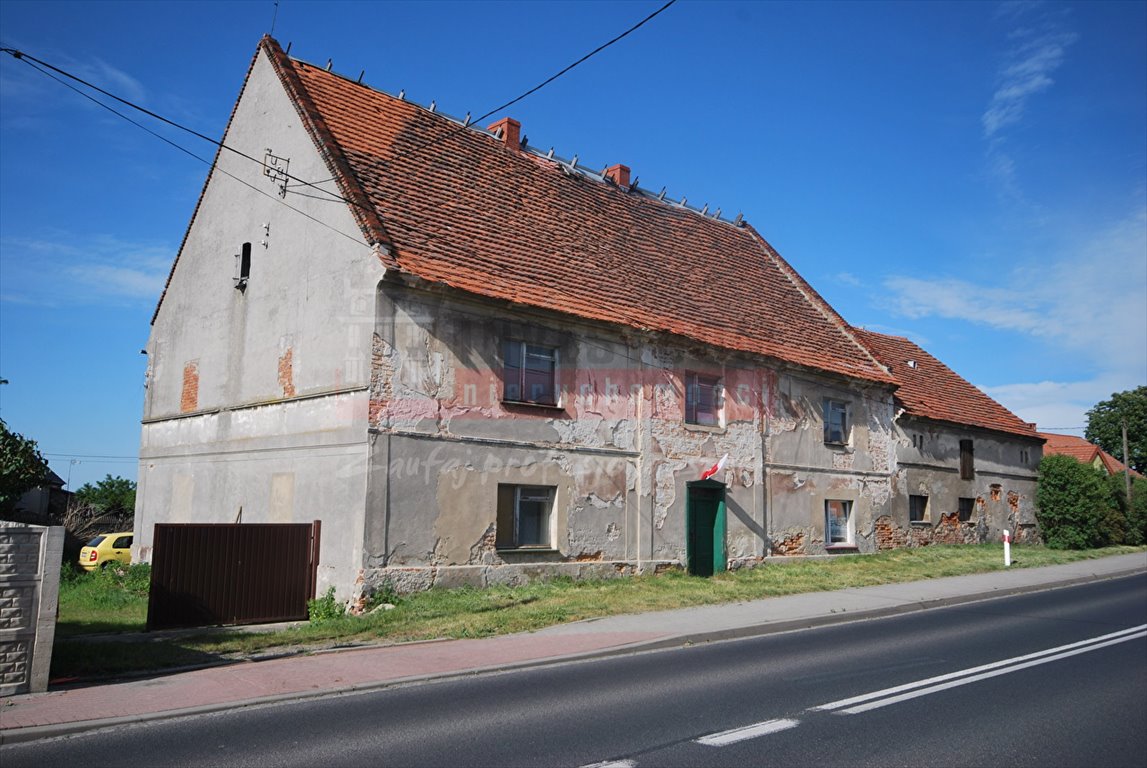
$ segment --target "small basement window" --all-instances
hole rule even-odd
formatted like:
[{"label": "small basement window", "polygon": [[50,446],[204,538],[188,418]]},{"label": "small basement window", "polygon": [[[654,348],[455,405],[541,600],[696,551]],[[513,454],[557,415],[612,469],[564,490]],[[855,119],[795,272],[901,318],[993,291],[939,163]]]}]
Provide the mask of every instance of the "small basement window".
[{"label": "small basement window", "polygon": [[532,486],[500,484],[498,488],[498,501],[495,545],[499,549],[553,549],[553,511],[556,488],[551,486]]},{"label": "small basement window", "polygon": [[975,498],[961,497],[958,501],[958,520],[961,522],[967,522],[971,520],[975,509]]},{"label": "small basement window", "polygon": [[909,522],[914,523],[928,522],[928,496],[924,495],[909,495]]},{"label": "small basement window", "polygon": [[853,543],[852,520],[852,508],[853,502],[848,500],[825,500],[825,542],[827,547],[838,546],[849,546]]}]

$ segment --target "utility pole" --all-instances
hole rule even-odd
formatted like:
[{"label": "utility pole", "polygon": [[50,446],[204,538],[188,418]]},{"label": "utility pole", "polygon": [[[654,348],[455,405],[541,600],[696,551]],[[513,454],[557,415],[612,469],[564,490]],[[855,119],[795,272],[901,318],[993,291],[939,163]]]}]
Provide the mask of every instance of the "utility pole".
[{"label": "utility pole", "polygon": [[1126,417],[1124,416],[1121,421],[1122,431],[1122,443],[1125,484],[1125,491],[1128,511],[1131,507],[1131,488],[1130,467],[1128,457],[1128,442]]}]

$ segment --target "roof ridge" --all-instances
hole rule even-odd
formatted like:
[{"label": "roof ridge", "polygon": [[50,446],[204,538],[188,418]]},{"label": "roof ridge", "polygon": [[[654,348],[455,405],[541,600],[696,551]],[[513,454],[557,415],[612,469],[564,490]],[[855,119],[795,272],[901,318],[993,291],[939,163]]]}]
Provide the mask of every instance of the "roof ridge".
[{"label": "roof ridge", "polygon": [[786,277],[820,312],[830,322],[836,325],[855,346],[861,350],[879,369],[885,372],[887,382],[898,385],[895,379],[888,370],[888,366],[881,362],[877,356],[852,333],[853,327],[784,259],[752,225],[745,221],[743,226],[758,243],[768,258],[774,261]]},{"label": "roof ridge", "polygon": [[269,35],[265,35],[260,41],[259,50],[265,52],[277,76],[290,96],[293,105],[320,155],[324,159],[370,246],[382,246],[391,267],[395,265],[391,246],[392,241],[378,212],[359,182],[339,144],[335,139],[294,67],[294,60],[286,54],[276,40]]},{"label": "roof ridge", "polygon": [[[666,196],[666,186],[659,192],[640,186],[635,182],[624,187],[609,180],[604,171],[610,166],[605,166],[601,172],[579,162],[579,156],[575,153],[571,159],[555,154],[553,148],[546,152],[531,144],[523,144],[520,148],[522,152],[553,163],[585,178],[614,187],[623,192],[640,195],[675,209],[684,210],[702,217],[742,229],[747,223],[741,213],[731,219],[723,215],[723,208],[719,207],[710,214],[708,203],[700,207],[689,205],[687,196],[683,196],[679,202]],[[461,128],[471,130],[477,135],[484,135],[498,141],[496,134],[479,123],[470,120],[470,112],[464,117],[459,117],[436,108],[436,102],[432,100],[431,105],[427,106],[406,98],[404,89],[396,94],[316,64],[301,58],[283,54],[285,58],[380,95],[409,105],[425,113],[455,124]],[[413,154],[425,147],[419,147],[408,153]]]},{"label": "roof ridge", "polygon": [[[282,88],[369,242],[389,247],[378,257],[395,271],[472,294],[645,331],[663,332],[724,350],[750,353],[841,376],[893,387],[896,381],[838,313],[740,216],[734,222],[629,184],[625,173],[616,169],[609,181],[577,163],[513,143],[485,128],[444,114],[287,55],[272,38],[263,38],[256,55],[268,55],[270,71],[262,73]],[[421,150],[427,140],[435,141],[435,152]],[[721,263],[736,264],[737,272],[721,269]]]},{"label": "roof ridge", "polygon": [[[894,367],[890,372],[900,386],[896,396],[911,415],[932,420],[975,427],[1044,440],[1032,425],[1022,419],[921,346],[907,338],[854,327],[854,331],[871,345],[878,359],[886,359],[888,365]],[[943,403],[939,404],[937,392],[943,390]],[[904,365],[901,356],[907,356],[909,365]],[[912,360],[925,366],[911,366]]]}]

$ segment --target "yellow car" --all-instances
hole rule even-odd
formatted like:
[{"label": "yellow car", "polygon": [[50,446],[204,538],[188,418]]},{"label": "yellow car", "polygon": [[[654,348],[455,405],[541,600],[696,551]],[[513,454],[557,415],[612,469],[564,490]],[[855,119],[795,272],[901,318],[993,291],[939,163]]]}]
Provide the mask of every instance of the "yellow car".
[{"label": "yellow car", "polygon": [[99,567],[105,567],[115,561],[130,565],[131,561],[130,549],[133,539],[133,532],[101,533],[80,550],[79,564],[84,570],[91,571]]}]

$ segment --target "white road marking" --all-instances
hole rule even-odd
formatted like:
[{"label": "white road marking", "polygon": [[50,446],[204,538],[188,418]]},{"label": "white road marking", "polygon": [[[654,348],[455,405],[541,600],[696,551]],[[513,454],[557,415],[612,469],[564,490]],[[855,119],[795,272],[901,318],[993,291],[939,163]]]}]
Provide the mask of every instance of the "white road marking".
[{"label": "white road marking", "polygon": [[764,735],[775,733],[795,727],[800,724],[800,720],[790,719],[774,719],[735,729],[725,731],[694,739],[695,743],[711,746],[723,746]]},{"label": "white road marking", "polygon": [[844,714],[855,714],[947,689],[1095,650],[1126,641],[1147,637],[1147,625],[1141,625],[1114,633],[972,668],[845,699],[812,708],[808,711],[839,711]]},{"label": "white road marking", "polygon": [[[1081,654],[1129,641],[1147,637],[1147,623],[1093,638],[1057,647],[889,688],[810,708],[806,712],[830,711],[840,714],[856,714],[959,686]],[[718,747],[790,729],[800,725],[800,719],[780,718],[761,722],[696,738],[693,743]],[[631,759],[595,763],[581,768],[636,768],[637,763]]]}]

